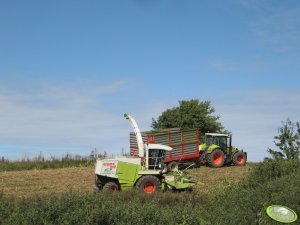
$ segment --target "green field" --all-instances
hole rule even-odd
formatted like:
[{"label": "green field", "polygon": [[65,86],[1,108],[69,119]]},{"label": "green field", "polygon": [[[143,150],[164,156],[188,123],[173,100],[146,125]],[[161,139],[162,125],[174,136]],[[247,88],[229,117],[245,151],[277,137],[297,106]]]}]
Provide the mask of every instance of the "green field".
[{"label": "green field", "polygon": [[270,161],[258,164],[249,164],[244,167],[226,167],[218,169],[204,167],[188,170],[191,174],[196,175],[203,184],[196,187],[194,191],[177,193],[171,192],[159,193],[152,196],[146,196],[135,191],[126,191],[113,195],[109,195],[104,193],[92,194],[91,189],[93,182],[93,167],[20,171],[0,172],[0,201],[0,224],[210,224],[214,225],[221,224],[279,224],[266,216],[265,209],[268,205],[275,204],[285,205],[295,210],[299,216],[300,206],[299,188],[300,184],[300,162],[282,161]]}]

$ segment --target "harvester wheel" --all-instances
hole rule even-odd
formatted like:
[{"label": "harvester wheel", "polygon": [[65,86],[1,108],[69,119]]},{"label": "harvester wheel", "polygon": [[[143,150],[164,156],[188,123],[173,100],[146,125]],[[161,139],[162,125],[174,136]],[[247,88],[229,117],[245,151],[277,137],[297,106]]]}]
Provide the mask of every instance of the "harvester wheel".
[{"label": "harvester wheel", "polygon": [[209,166],[216,168],[222,167],[224,163],[225,159],[225,157],[223,151],[220,149],[216,149],[211,152],[212,153],[207,154],[207,162]]},{"label": "harvester wheel", "polygon": [[160,191],[161,187],[161,183],[159,179],[156,177],[152,175],[147,175],[142,177],[137,181],[136,185],[136,189],[144,193],[148,194],[152,194],[156,192]]},{"label": "harvester wheel", "polygon": [[246,165],[245,164],[247,160],[247,157],[245,153],[243,152],[237,151],[239,152],[237,152],[234,154],[232,162],[233,162],[233,165],[240,166]]},{"label": "harvester wheel", "polygon": [[119,191],[119,186],[114,182],[110,182],[106,183],[103,187],[103,191],[105,192],[114,193]]}]

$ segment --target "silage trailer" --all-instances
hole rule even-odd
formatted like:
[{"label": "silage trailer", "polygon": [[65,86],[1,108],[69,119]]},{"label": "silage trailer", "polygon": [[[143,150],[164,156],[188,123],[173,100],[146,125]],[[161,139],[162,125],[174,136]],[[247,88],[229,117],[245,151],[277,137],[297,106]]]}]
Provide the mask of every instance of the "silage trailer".
[{"label": "silage trailer", "polygon": [[[177,128],[173,129],[168,129],[160,131],[150,131],[140,132],[144,143],[151,144],[159,143],[172,147],[172,150],[167,155],[163,161],[171,167],[175,166],[179,163],[185,163],[206,164],[209,166],[217,168],[227,164],[241,166],[245,164],[247,160],[247,153],[233,146],[232,145],[232,136],[229,134],[207,133],[201,137],[198,129],[193,129],[185,130]],[[135,135],[132,131],[130,134],[130,155],[136,155],[138,149]],[[201,144],[199,140],[203,140]]]}]

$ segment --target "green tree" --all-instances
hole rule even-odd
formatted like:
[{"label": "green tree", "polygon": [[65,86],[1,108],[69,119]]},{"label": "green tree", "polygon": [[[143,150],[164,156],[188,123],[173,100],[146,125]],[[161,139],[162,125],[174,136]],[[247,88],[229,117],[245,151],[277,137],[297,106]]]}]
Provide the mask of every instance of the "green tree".
[{"label": "green tree", "polygon": [[274,136],[275,141],[274,142],[277,147],[279,147],[279,150],[274,150],[270,148],[268,150],[272,157],[273,158],[277,159],[278,158],[285,158],[289,160],[299,160],[300,150],[300,126],[299,122],[293,123],[288,117],[287,119],[284,123],[282,120],[282,125],[283,126],[278,129],[278,135]]},{"label": "green tree", "polygon": [[218,121],[220,117],[213,115],[215,111],[214,107],[212,107],[210,101],[201,102],[197,99],[192,99],[190,100],[185,100],[179,101],[179,106],[168,109],[159,116],[157,120],[152,119],[152,129],[157,130],[171,128],[180,128],[185,129],[194,128],[198,128],[201,134],[208,132],[222,132],[224,128],[220,122]]}]

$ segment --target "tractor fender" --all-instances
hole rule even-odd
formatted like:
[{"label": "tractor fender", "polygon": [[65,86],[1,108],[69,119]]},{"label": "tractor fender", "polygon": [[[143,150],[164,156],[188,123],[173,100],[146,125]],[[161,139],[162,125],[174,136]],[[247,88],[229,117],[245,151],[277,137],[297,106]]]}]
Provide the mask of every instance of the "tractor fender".
[{"label": "tractor fender", "polygon": [[234,146],[232,146],[230,150],[231,154],[233,155],[240,150],[236,147]]},{"label": "tractor fender", "polygon": [[221,149],[220,146],[213,144],[214,145],[209,146],[207,150],[208,153],[209,151],[209,153],[216,149]]},{"label": "tractor fender", "polygon": [[208,146],[205,144],[200,144],[199,147],[199,152],[202,151],[204,151],[209,152],[209,153],[218,148],[220,148],[220,146],[214,144],[209,146]]},{"label": "tractor fender", "polygon": [[203,144],[201,144],[198,146],[199,152],[202,151],[206,151],[208,147],[205,143]]}]

